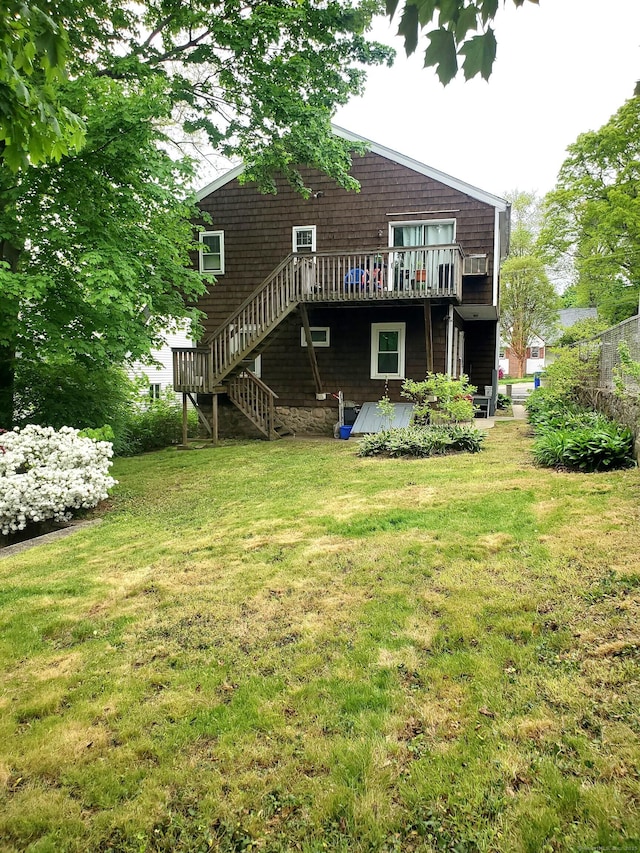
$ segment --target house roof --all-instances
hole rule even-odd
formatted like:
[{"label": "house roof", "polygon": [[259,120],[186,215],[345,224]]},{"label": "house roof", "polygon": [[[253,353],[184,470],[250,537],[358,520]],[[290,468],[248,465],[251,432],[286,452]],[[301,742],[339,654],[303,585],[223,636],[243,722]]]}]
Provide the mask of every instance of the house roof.
[{"label": "house roof", "polygon": [[[434,168],[352,132],[340,127],[332,125],[334,134],[346,140],[366,145],[369,150],[378,155],[459,191],[469,196],[496,208],[500,211],[505,211],[509,208],[509,204],[506,200],[449,175]],[[240,164],[208,184],[196,193],[196,199],[200,201],[236,178],[243,172],[244,166]]]}]

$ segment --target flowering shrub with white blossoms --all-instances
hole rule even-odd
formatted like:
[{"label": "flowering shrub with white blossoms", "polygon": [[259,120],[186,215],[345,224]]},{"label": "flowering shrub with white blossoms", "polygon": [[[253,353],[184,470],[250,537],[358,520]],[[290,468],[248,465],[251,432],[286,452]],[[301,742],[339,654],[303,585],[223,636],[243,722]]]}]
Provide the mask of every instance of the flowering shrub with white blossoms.
[{"label": "flowering shrub with white blossoms", "polygon": [[29,425],[0,435],[0,533],[5,535],[24,529],[28,523],[47,520],[62,521],[71,519],[71,510],[92,508],[107,497],[108,491],[116,482],[108,473],[114,448],[110,442],[81,437],[77,429],[66,427],[56,430],[51,427]]}]

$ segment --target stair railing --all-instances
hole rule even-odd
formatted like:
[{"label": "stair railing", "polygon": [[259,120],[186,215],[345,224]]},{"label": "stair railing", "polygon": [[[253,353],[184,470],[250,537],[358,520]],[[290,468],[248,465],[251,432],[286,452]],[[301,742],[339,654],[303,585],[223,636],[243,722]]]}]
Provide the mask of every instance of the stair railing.
[{"label": "stair railing", "polygon": [[269,440],[277,437],[275,431],[275,402],[277,395],[249,369],[245,369],[242,373],[231,378],[227,384],[227,394],[230,399],[258,428]]}]

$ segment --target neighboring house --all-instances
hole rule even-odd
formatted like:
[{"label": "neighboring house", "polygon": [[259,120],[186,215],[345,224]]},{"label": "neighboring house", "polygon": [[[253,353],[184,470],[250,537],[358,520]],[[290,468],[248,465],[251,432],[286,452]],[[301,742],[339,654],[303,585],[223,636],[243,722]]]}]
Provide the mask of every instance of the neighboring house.
[{"label": "neighboring house", "polygon": [[[526,360],[525,375],[531,375],[537,372],[541,372],[555,360],[553,346],[560,337],[563,331],[581,320],[597,318],[597,308],[568,308],[559,310],[557,328],[555,334],[545,339],[535,336],[531,341],[526,353]],[[503,342],[500,349],[499,366],[504,376],[514,377],[518,375],[518,362],[510,348]]]},{"label": "neighboring house", "polygon": [[330,434],[338,417],[338,394],[357,404],[379,400],[387,390],[392,401],[399,401],[403,378],[422,379],[427,371],[467,374],[481,392],[497,393],[499,265],[507,250],[510,207],[505,200],[351,133],[336,128],[337,135],[369,146],[365,156],[354,156],[352,174],[362,186],[359,193],[345,191],[317,170],[302,168],[303,178],[313,194],[306,200],[282,179],[276,195],[263,195],[252,185],[239,183],[239,166],[198,192],[198,205],[211,218],[199,220],[201,249],[197,262],[202,272],[212,274],[212,286],[197,306],[206,314],[205,335],[196,349],[174,349],[174,388],[188,395],[217,430],[230,434],[242,430],[239,412],[269,439],[288,431]]},{"label": "neighboring house", "polygon": [[[545,342],[542,338],[535,336],[531,341],[526,351],[525,375],[530,375],[543,370],[545,366],[546,350]],[[519,366],[518,360],[509,346],[505,344],[500,347],[499,367],[504,376],[514,377],[518,376]]]},{"label": "neighboring house", "polygon": [[[145,364],[135,361],[127,371],[131,378],[138,379],[143,376],[148,380],[148,395],[150,399],[157,399],[165,392],[173,387],[173,367],[172,348],[193,347],[194,344],[189,329],[185,328],[172,332],[165,332],[164,337],[165,343],[161,348],[151,350],[151,356],[158,364]],[[141,393],[145,393],[145,389],[141,389]]]}]

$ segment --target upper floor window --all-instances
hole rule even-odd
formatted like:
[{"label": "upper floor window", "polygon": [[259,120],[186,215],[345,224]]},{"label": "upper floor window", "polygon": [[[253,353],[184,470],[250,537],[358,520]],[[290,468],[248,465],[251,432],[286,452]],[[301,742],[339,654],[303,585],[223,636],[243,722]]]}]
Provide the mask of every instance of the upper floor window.
[{"label": "upper floor window", "polygon": [[292,230],[292,251],[295,253],[312,253],[316,251],[316,225],[308,226],[294,226]]},{"label": "upper floor window", "polygon": [[429,221],[413,221],[390,223],[390,245],[394,247],[425,246],[448,245],[453,243],[455,239],[455,220],[433,220]]},{"label": "upper floor window", "polygon": [[201,232],[199,236],[201,245],[200,254],[200,272],[215,274],[224,274],[224,231],[212,231],[210,232]]},{"label": "upper floor window", "polygon": [[540,358],[540,347],[538,346],[531,346],[530,355],[531,358]]}]

